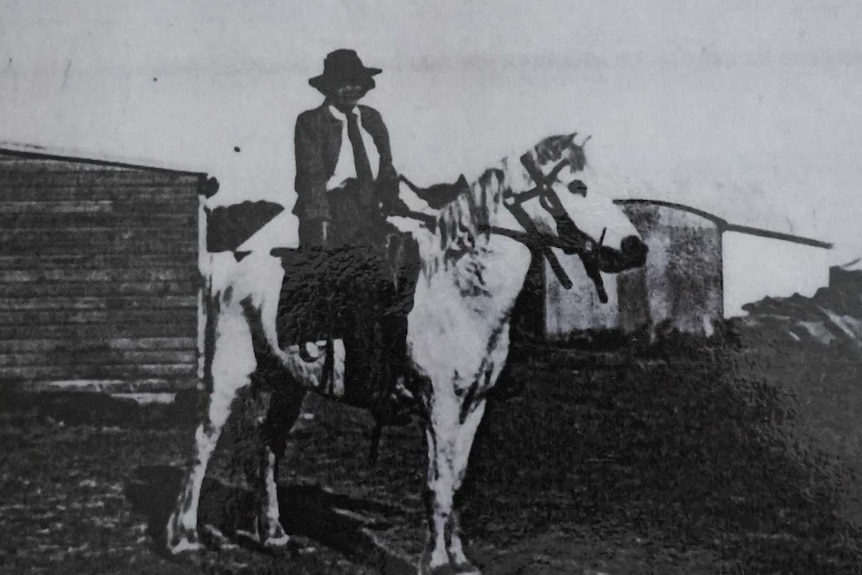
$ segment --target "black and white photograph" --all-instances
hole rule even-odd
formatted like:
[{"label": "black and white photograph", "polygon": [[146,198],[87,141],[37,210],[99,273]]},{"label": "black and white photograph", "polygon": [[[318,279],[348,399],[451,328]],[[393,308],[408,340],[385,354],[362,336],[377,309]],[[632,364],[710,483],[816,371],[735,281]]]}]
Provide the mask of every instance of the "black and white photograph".
[{"label": "black and white photograph", "polygon": [[862,571],[862,108],[862,4],[850,0],[788,1],[384,0],[0,0],[0,573],[199,575],[852,575]]}]

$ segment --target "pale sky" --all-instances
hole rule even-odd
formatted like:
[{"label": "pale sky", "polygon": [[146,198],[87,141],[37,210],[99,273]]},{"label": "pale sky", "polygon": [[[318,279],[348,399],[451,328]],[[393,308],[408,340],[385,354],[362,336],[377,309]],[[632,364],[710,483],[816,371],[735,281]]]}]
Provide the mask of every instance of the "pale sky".
[{"label": "pale sky", "polygon": [[320,96],[306,81],[321,72],[324,54],[338,47],[356,48],[366,65],[384,68],[366,102],[380,110],[389,125],[397,168],[422,185],[475,173],[511,151],[525,149],[547,134],[575,131],[592,135],[587,157],[596,170],[607,175],[609,196],[672,200],[705,209],[733,222],[836,241],[835,262],[862,255],[862,239],[857,232],[862,212],[857,195],[862,183],[862,46],[862,3],[849,1],[698,2],[670,1],[467,1],[461,2],[227,1],[0,0],[0,141],[205,170],[221,180],[220,202],[265,198],[293,204],[293,122],[298,113],[319,103]]}]

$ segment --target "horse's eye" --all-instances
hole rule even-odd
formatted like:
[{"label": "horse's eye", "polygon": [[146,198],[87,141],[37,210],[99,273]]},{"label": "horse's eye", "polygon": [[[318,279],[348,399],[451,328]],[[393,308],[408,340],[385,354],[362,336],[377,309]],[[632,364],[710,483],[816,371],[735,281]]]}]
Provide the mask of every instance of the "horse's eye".
[{"label": "horse's eye", "polygon": [[585,183],[580,180],[574,180],[568,184],[568,189],[570,193],[586,197],[587,193],[587,187]]}]

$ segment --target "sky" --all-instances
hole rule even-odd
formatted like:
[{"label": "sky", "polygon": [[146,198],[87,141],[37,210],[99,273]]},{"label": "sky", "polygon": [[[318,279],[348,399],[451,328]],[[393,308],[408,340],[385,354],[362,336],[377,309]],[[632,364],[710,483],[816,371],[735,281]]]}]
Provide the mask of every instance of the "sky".
[{"label": "sky", "polygon": [[[356,49],[366,65],[384,69],[366,102],[382,111],[390,131],[396,168],[420,185],[475,174],[511,151],[523,151],[547,134],[576,132],[593,137],[587,147],[588,161],[605,178],[607,195],[675,201],[707,210],[730,221],[835,242],[834,264],[862,256],[862,203],[857,198],[862,175],[862,40],[862,3],[850,1],[679,1],[434,1],[252,1],[0,0],[0,142],[37,145],[94,157],[109,157],[207,171],[223,183],[216,203],[266,198],[293,205],[293,128],[296,115],[322,100],[306,79],[321,72],[324,54],[342,46]],[[288,215],[280,225],[296,225]]]}]

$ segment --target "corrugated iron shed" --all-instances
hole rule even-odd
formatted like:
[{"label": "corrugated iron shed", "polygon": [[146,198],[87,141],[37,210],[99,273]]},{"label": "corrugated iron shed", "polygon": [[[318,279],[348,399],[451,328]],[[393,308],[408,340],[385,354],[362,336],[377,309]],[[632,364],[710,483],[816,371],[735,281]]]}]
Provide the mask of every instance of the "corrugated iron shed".
[{"label": "corrugated iron shed", "polygon": [[[664,326],[690,333],[711,333],[714,325],[726,316],[727,289],[735,293],[740,285],[748,287],[755,280],[768,282],[769,278],[754,278],[750,269],[741,277],[724,259],[724,243],[726,231],[735,237],[749,237],[753,240],[772,242],[786,251],[788,246],[796,246],[811,261],[810,251],[818,252],[833,247],[829,243],[809,238],[746,226],[732,224],[717,216],[690,206],[655,200],[616,200],[650,248],[645,268],[604,276],[609,301],[605,304],[600,303],[576,256],[560,258],[575,285],[571,290],[565,290],[556,281],[550,270],[545,269],[543,281],[536,284],[542,286],[544,297],[543,306],[530,305],[544,313],[542,338],[560,341],[584,331],[618,330],[629,334],[644,327]],[[748,268],[757,269],[762,258],[770,258],[770,253],[747,253]],[[800,278],[802,272],[794,269]],[[726,277],[729,269],[732,277]]]}]

